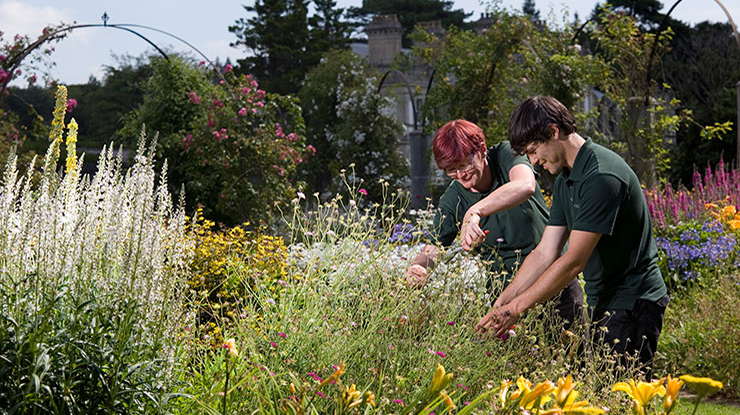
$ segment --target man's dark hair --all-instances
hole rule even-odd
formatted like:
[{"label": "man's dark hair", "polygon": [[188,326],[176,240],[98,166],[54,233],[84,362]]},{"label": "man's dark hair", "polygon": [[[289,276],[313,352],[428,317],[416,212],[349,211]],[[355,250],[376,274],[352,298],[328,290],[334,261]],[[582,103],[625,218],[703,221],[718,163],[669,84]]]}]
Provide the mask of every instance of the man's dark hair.
[{"label": "man's dark hair", "polygon": [[554,98],[546,96],[533,96],[522,101],[515,109],[510,119],[508,134],[509,140],[514,151],[518,154],[523,154],[531,143],[543,143],[548,141],[552,135],[550,126],[554,123],[562,133],[568,135],[577,131],[574,118],[563,104]]}]

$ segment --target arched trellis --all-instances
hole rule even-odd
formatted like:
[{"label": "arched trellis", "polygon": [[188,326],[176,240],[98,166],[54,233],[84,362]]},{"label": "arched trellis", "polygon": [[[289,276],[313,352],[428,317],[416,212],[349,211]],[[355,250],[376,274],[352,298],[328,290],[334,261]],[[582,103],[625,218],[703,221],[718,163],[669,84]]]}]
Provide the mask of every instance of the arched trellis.
[{"label": "arched trellis", "polygon": [[416,107],[415,103],[413,99],[413,91],[407,78],[405,74],[396,69],[390,69],[383,75],[378,85],[377,91],[378,95],[381,91],[386,80],[391,73],[399,75],[405,86],[409,95],[410,100],[412,109],[414,131],[418,131],[418,123]]},{"label": "arched trellis", "polygon": [[[111,28],[126,31],[138,37],[146,42],[160,53],[164,58],[169,61],[169,56],[159,47],[153,42],[145,36],[131,28],[140,28],[155,31],[173,38],[181,42],[189,47],[203,58],[223,80],[223,75],[208,57],[193,45],[181,38],[175,35],[159,29],[147,26],[135,24],[107,24],[108,16],[105,12],[102,17],[104,24],[82,24],[63,26],[47,33],[45,33],[36,40],[23,49],[21,52],[14,56],[8,72],[12,75],[19,68],[23,60],[34,50],[46,43],[63,38],[70,32],[76,29],[101,27],[106,28]],[[12,77],[9,76],[0,86],[0,96],[3,96]]]}]

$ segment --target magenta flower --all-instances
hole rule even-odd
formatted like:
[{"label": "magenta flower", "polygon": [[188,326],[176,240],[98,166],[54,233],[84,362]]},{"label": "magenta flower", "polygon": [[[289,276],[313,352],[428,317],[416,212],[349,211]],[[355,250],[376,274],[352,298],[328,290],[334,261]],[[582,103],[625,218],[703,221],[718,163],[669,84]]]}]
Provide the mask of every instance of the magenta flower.
[{"label": "magenta flower", "polygon": [[183,139],[183,143],[186,149],[187,149],[191,146],[193,142],[193,138],[192,134],[187,134]]},{"label": "magenta flower", "polygon": [[322,380],[319,376],[312,372],[308,372],[308,375],[316,380],[316,381],[321,382],[322,382]]},{"label": "magenta flower", "polygon": [[188,93],[188,97],[190,102],[196,104],[196,105],[200,104],[200,97],[193,91],[192,91]]},{"label": "magenta flower", "polygon": [[323,398],[326,398],[326,395],[319,391],[318,393],[317,391],[317,395]]},{"label": "magenta flower", "polygon": [[368,194],[367,190],[363,188],[362,188],[358,190],[358,193],[362,194],[363,196],[367,196]]},{"label": "magenta flower", "polygon": [[451,326],[456,324],[456,322],[454,321],[450,321],[446,323],[448,324],[447,325]]},{"label": "magenta flower", "polygon": [[270,341],[270,345],[274,348],[277,348],[277,344],[273,341]]},{"label": "magenta flower", "polygon": [[443,358],[446,358],[447,356],[444,352],[438,351],[435,353]]},{"label": "magenta flower", "polygon": [[238,115],[241,116],[245,116],[247,113],[247,109],[243,107],[238,111]]},{"label": "magenta flower", "polygon": [[310,145],[308,145],[307,147],[306,145],[306,150],[312,153],[312,155],[314,155],[316,154],[316,150],[314,146]]},{"label": "magenta flower", "polygon": [[233,69],[232,65],[228,64],[226,64],[226,66],[224,68],[224,73],[228,73],[232,71],[233,71]]},{"label": "magenta flower", "polygon": [[392,402],[398,404],[402,406],[404,406],[405,405],[403,400],[399,399],[396,399]]},{"label": "magenta flower", "polygon": [[285,338],[283,339],[287,338],[287,334],[283,332],[279,332],[276,334],[280,337]]},{"label": "magenta flower", "polygon": [[66,105],[66,110],[69,114],[70,113],[76,108],[77,104],[78,104],[76,99],[72,98],[69,98]]}]

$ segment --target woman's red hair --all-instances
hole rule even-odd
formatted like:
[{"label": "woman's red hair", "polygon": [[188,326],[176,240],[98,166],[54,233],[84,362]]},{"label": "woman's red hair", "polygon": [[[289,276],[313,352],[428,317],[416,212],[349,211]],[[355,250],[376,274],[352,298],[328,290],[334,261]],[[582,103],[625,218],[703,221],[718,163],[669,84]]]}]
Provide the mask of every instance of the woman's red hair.
[{"label": "woman's red hair", "polygon": [[457,166],[466,161],[469,157],[477,152],[481,152],[485,153],[486,147],[483,131],[474,123],[462,119],[450,121],[437,130],[434,136],[433,143],[433,152],[437,166],[441,169],[447,169]]}]

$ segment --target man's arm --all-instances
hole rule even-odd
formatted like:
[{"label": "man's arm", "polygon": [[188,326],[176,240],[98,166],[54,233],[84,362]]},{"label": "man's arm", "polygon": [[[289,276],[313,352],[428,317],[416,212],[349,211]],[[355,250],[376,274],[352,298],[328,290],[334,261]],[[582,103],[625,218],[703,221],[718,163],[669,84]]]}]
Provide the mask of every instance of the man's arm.
[{"label": "man's arm", "polygon": [[492,316],[485,322],[479,323],[483,329],[492,327],[496,330],[495,335],[500,336],[504,334],[508,328],[516,322],[521,314],[535,305],[543,302],[553,297],[558,293],[584,269],[587,262],[601,237],[599,233],[580,231],[571,231],[568,249],[565,254],[556,260],[531,286],[500,308],[492,310]]},{"label": "man's arm", "polygon": [[493,192],[469,208],[464,217],[461,233],[461,245],[464,250],[469,251],[485,240],[485,234],[479,226],[481,217],[486,217],[498,212],[518,206],[532,196],[536,189],[536,180],[532,168],[525,164],[519,164],[512,167],[509,171],[510,181],[499,187]]}]

